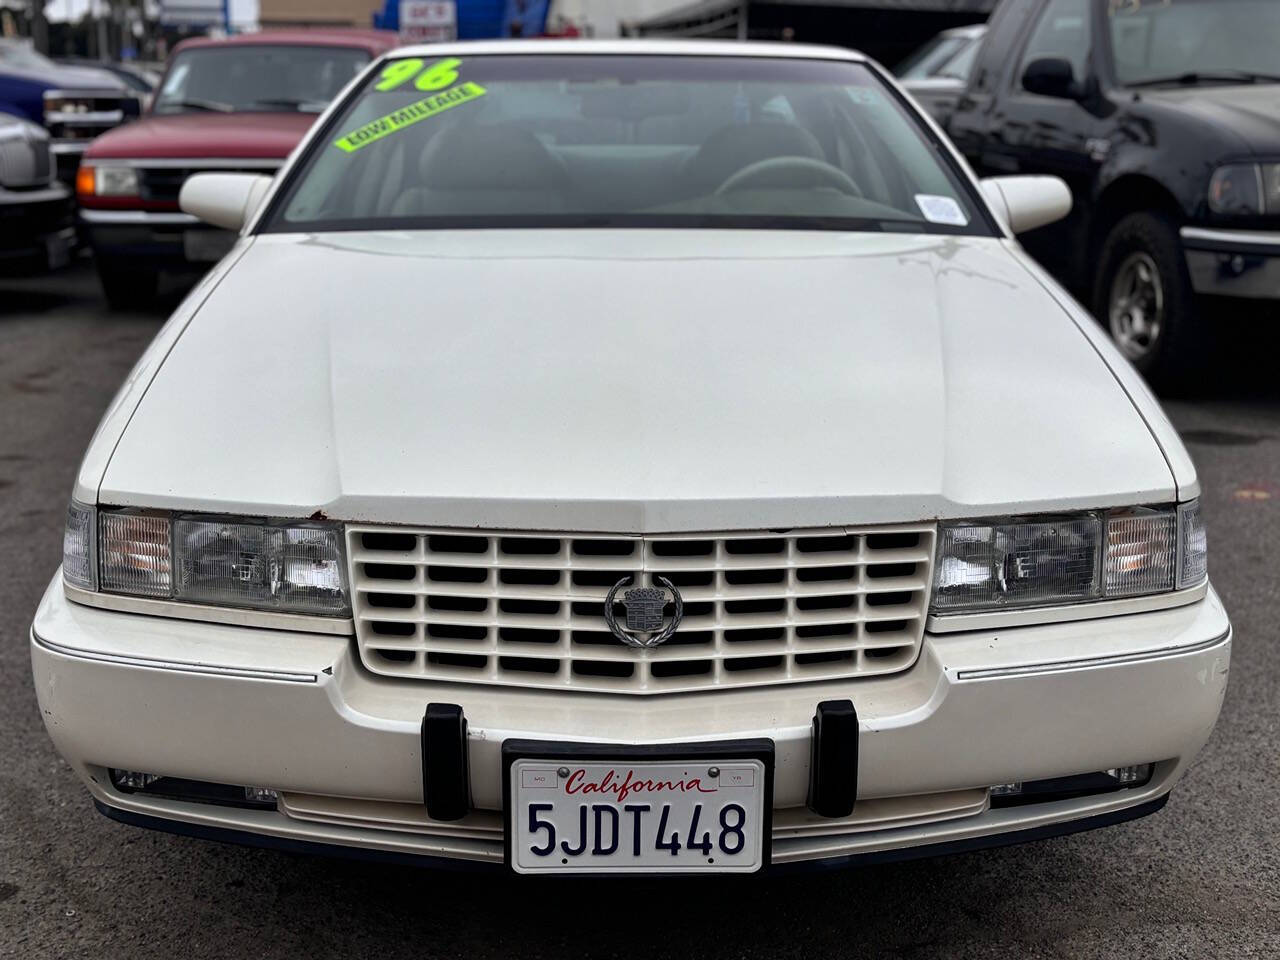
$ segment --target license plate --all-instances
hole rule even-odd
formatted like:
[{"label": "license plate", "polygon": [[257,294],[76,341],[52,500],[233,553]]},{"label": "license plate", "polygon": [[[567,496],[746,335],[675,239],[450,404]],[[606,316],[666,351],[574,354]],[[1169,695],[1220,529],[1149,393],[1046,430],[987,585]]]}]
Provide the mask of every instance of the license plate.
[{"label": "license plate", "polygon": [[187,230],[183,232],[184,257],[191,262],[216,262],[229,252],[235,241],[235,234],[228,231],[199,229],[201,230]]},{"label": "license plate", "polygon": [[509,766],[511,865],[517,873],[744,873],[759,870],[764,863],[764,828],[767,804],[765,763],[757,759],[728,758],[691,761],[624,761],[517,759]]}]

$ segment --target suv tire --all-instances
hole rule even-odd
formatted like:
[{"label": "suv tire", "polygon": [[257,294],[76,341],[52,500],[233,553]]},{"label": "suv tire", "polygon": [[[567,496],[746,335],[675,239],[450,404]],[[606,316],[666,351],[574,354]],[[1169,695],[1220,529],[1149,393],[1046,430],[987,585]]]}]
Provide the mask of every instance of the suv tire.
[{"label": "suv tire", "polygon": [[1167,216],[1152,211],[1128,215],[1114,225],[1103,244],[1094,290],[1094,314],[1109,331],[1117,347],[1155,387],[1167,392],[1185,391],[1204,372],[1205,350],[1209,341],[1207,326],[1201,320],[1175,223]]}]

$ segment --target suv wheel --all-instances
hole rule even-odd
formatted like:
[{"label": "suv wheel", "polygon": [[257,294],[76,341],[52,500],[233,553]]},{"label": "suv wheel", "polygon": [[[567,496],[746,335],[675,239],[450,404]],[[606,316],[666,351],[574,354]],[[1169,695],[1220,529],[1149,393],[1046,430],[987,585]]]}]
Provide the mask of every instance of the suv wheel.
[{"label": "suv wheel", "polygon": [[146,306],[154,300],[158,285],[158,272],[153,269],[138,268],[129,261],[95,256],[96,266],[100,282],[109,305],[114,309],[121,310]]},{"label": "suv wheel", "polygon": [[1114,226],[1103,245],[1094,297],[1095,315],[1107,326],[1120,351],[1155,385],[1169,390],[1187,386],[1205,359],[1206,330],[1201,324],[1176,227],[1170,219],[1157,213],[1141,213],[1126,216]]}]

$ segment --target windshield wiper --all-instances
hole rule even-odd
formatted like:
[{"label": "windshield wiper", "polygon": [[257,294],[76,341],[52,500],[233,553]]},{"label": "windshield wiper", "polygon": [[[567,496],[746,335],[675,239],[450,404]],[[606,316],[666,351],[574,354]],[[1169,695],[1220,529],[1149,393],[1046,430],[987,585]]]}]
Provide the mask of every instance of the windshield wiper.
[{"label": "windshield wiper", "polygon": [[185,109],[192,109],[213,112],[233,112],[235,108],[230,104],[200,99],[184,99],[180,100],[165,100],[158,105],[163,108],[174,107]]},{"label": "windshield wiper", "polygon": [[1280,76],[1249,71],[1227,70],[1214,70],[1216,71],[1189,72],[1176,76],[1143,80],[1126,84],[1131,88],[1170,85],[1194,86],[1203,83],[1280,83]]},{"label": "windshield wiper", "polygon": [[312,99],[284,98],[266,98],[253,101],[253,106],[281,106],[292,107],[301,112],[322,112],[325,106],[323,102]]}]

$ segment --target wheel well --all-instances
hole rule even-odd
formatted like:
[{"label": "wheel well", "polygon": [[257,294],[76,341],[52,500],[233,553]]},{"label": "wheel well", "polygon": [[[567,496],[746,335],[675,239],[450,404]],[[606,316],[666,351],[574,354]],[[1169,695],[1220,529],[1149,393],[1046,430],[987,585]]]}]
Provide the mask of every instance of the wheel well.
[{"label": "wheel well", "polygon": [[1122,176],[1107,186],[1098,199],[1090,236],[1091,260],[1095,259],[1112,227],[1121,219],[1129,214],[1153,209],[1166,214],[1178,223],[1186,215],[1172,193],[1158,182],[1146,176],[1136,174]]}]

